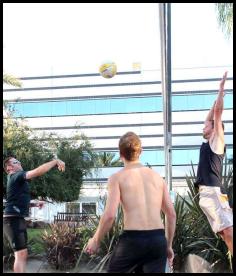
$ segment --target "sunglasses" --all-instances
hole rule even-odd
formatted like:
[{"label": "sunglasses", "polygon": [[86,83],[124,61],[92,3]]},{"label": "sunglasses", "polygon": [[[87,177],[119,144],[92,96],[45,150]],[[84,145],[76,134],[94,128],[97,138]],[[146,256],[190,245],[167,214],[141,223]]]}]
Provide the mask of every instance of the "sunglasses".
[{"label": "sunglasses", "polygon": [[20,161],[16,160],[11,162],[13,165],[16,164],[20,164]]}]

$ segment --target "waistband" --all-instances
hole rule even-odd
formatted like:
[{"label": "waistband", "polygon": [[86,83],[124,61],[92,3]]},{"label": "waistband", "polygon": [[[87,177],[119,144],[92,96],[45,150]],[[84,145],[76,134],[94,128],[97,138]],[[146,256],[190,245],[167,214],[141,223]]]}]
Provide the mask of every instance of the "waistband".
[{"label": "waistband", "polygon": [[8,217],[3,217],[3,222],[8,222],[19,221],[24,220],[25,221],[24,217],[12,216],[6,216]]},{"label": "waistband", "polygon": [[152,229],[150,230],[124,230],[122,234],[122,235],[137,236],[135,237],[142,236],[158,236],[156,235],[160,236],[165,235],[165,230],[163,229]]},{"label": "waistband", "polygon": [[199,191],[221,191],[221,188],[218,186],[213,186],[199,185]]}]

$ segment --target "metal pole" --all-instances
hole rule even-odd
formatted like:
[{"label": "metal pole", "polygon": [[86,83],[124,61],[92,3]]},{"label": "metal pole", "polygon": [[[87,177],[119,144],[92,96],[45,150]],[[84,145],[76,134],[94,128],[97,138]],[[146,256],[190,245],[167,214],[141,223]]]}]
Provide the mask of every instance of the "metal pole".
[{"label": "metal pole", "polygon": [[163,109],[164,139],[165,161],[165,178],[170,192],[172,189],[172,143],[171,139],[172,135],[172,131],[171,108],[171,3],[159,3],[160,30],[161,46],[161,62],[162,82],[163,104]]}]

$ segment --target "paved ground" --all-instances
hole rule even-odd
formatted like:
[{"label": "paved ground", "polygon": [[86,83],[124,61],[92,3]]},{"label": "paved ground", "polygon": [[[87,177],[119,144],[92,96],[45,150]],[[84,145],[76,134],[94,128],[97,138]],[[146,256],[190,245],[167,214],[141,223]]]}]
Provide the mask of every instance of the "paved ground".
[{"label": "paved ground", "polygon": [[[45,260],[38,258],[29,258],[27,264],[26,269],[26,273],[76,273],[72,270],[62,271],[63,270],[58,270],[51,268]],[[90,269],[90,272],[88,269],[81,267],[77,273],[93,273]],[[14,271],[10,270],[6,270],[8,271],[3,271],[3,273],[11,273]]]},{"label": "paved ground", "polygon": [[[27,263],[26,272],[27,273],[93,273],[92,271],[85,267],[81,266],[78,271],[70,270],[65,271],[53,269],[47,262],[45,259],[39,258],[34,258],[36,257],[32,258],[29,258]],[[189,255],[186,261],[185,268],[185,273],[211,273],[212,271],[210,264],[198,256],[194,255]],[[7,271],[3,271],[3,273],[12,273],[12,269]],[[223,273],[228,273],[225,271],[220,271]],[[175,273],[179,273],[176,270]],[[104,270],[103,273],[105,272]]]}]

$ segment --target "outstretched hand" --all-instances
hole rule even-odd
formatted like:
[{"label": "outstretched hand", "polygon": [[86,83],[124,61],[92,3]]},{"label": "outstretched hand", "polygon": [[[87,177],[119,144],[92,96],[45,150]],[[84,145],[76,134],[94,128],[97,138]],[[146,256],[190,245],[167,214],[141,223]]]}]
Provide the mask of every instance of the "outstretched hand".
[{"label": "outstretched hand", "polygon": [[65,164],[62,160],[58,159],[57,160],[57,164],[56,164],[58,168],[58,170],[64,172],[65,170]]},{"label": "outstretched hand", "polygon": [[[224,93],[224,88],[225,82],[227,78],[227,72],[228,74],[227,70],[224,74],[220,83],[220,87],[219,88],[220,92]],[[224,97],[224,94],[223,95]]]}]

